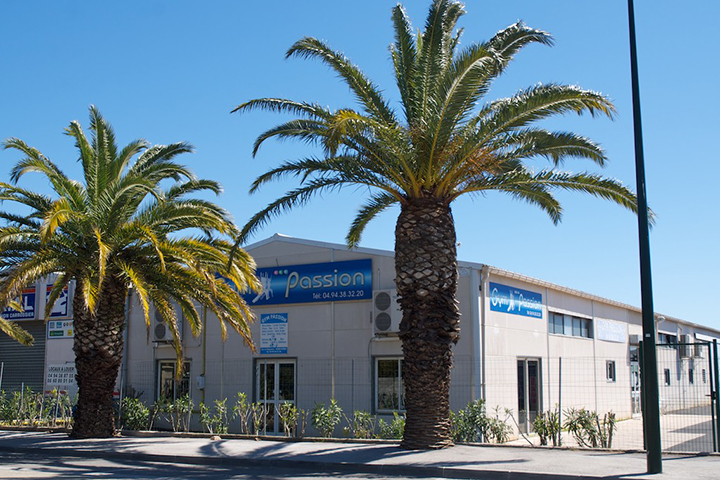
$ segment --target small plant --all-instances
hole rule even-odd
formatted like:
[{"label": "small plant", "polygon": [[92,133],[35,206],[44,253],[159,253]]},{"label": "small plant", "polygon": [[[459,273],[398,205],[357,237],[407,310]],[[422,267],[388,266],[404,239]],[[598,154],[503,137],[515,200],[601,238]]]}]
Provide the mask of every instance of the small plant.
[{"label": "small plant", "polygon": [[533,423],[533,431],[539,436],[541,445],[548,445],[548,439],[552,441],[553,446],[557,446],[558,440],[558,436],[561,431],[561,427],[559,419],[559,413],[555,410],[550,410],[546,412],[539,412]]},{"label": "small plant", "polygon": [[390,424],[381,419],[378,422],[378,431],[379,429],[378,437],[382,439],[402,439],[404,433],[405,423],[406,420],[404,415],[400,415],[396,412],[392,412],[394,417]]},{"label": "small plant", "polygon": [[250,434],[250,424],[252,415],[250,405],[247,400],[247,394],[243,392],[238,392],[235,404],[233,407],[233,418],[237,417],[239,419],[240,427],[240,433],[245,434]]},{"label": "small plant", "polygon": [[258,403],[251,403],[250,406],[250,414],[252,418],[253,427],[254,435],[257,436],[261,433],[260,432],[264,427],[267,420],[267,414],[269,410],[266,404]]},{"label": "small plant", "polygon": [[220,400],[214,400],[214,411],[211,416],[210,409],[203,403],[200,404],[200,420],[205,429],[211,434],[224,434],[228,432],[228,413],[226,404],[227,398]]},{"label": "small plant", "polygon": [[324,403],[316,403],[315,407],[312,411],[312,425],[323,437],[328,438],[332,436],[335,428],[341,421],[342,410],[335,399],[331,399],[330,404],[327,408]]},{"label": "small plant", "polygon": [[345,417],[348,426],[343,429],[347,437],[348,436],[358,439],[368,439],[373,438],[375,427],[375,417],[366,411],[354,410],[352,420]]},{"label": "small plant", "polygon": [[299,416],[298,408],[293,404],[286,401],[279,406],[278,411],[278,416],[285,435],[285,436],[290,437],[296,435]]},{"label": "small plant", "polygon": [[590,411],[583,409],[577,410],[570,408],[565,413],[566,417],[565,426],[575,439],[579,446],[593,448],[612,448],[613,433],[617,429],[615,413],[611,412],[606,413],[601,421],[598,415],[595,411]]},{"label": "small plant", "polygon": [[150,421],[150,409],[144,405],[142,401],[136,398],[126,397],[121,400],[121,428],[125,427],[131,430],[144,430],[149,429]]}]

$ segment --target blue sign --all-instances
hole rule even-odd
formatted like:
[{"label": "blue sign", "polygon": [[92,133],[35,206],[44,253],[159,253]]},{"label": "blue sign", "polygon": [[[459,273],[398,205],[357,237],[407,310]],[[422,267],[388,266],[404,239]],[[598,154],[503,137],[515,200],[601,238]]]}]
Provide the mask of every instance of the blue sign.
[{"label": "blue sign", "polygon": [[490,309],[494,311],[542,319],[543,318],[542,309],[542,294],[504,285],[490,282]]},{"label": "blue sign", "polygon": [[288,346],[288,315],[285,313],[278,313],[274,314],[261,314],[260,322],[261,324],[261,343],[260,354],[287,354]]},{"label": "blue sign", "polygon": [[249,305],[265,305],[338,301],[372,300],[372,263],[370,259],[266,268],[257,268],[257,274],[262,284],[263,289],[261,293],[243,295]]},{"label": "blue sign", "polygon": [[30,287],[22,290],[20,301],[24,311],[20,312],[10,307],[6,307],[2,313],[2,317],[7,320],[20,320],[35,319],[35,311],[36,289],[35,287]]},{"label": "blue sign", "polygon": [[[50,318],[57,318],[68,317],[68,299],[69,299],[67,286],[63,288],[63,289],[60,295],[53,306],[50,314]],[[46,303],[49,298],[54,284],[49,284],[46,288]]]}]

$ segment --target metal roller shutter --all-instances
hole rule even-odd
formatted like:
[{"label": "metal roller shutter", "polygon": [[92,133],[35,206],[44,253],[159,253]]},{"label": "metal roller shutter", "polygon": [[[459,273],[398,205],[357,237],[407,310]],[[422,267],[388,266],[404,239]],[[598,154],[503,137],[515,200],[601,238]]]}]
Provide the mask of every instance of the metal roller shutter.
[{"label": "metal roller shutter", "polygon": [[6,392],[21,390],[23,383],[37,392],[42,391],[44,384],[45,351],[46,335],[46,325],[44,321],[23,321],[18,323],[34,337],[34,344],[31,348],[21,345],[4,333],[0,332],[0,362],[4,363],[1,388]]}]

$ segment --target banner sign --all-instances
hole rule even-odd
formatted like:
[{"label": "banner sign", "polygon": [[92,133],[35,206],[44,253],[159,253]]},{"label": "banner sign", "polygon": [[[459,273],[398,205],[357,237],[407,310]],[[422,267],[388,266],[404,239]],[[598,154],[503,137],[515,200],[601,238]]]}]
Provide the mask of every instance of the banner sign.
[{"label": "banner sign", "polygon": [[[56,301],[50,314],[50,318],[67,318],[69,315],[68,302],[69,298],[67,285],[62,291],[60,295]],[[48,301],[54,284],[49,284],[46,288],[46,302]]]},{"label": "banner sign", "polygon": [[627,325],[624,323],[596,318],[594,322],[596,326],[596,339],[618,343],[626,343],[628,339],[627,334]]},{"label": "banner sign", "polygon": [[50,320],[48,322],[48,326],[47,339],[73,338],[74,336],[73,320],[64,320],[58,321]]},{"label": "banner sign", "polygon": [[371,259],[266,268],[257,268],[257,274],[261,281],[263,289],[261,293],[243,295],[249,305],[265,305],[337,301],[372,300],[372,264]]},{"label": "banner sign", "polygon": [[36,291],[36,287],[34,286],[23,289],[21,295],[20,302],[24,308],[24,312],[19,312],[9,306],[5,308],[2,313],[2,317],[7,320],[30,320],[35,319]]},{"label": "banner sign", "polygon": [[542,300],[542,294],[504,285],[490,282],[490,309],[494,311],[536,318],[543,319],[542,309],[543,305]]},{"label": "banner sign", "polygon": [[75,378],[76,372],[76,368],[74,363],[68,363],[66,364],[49,364],[47,368],[47,374],[45,382],[45,391],[57,390],[65,393],[73,393],[77,391],[77,387]]},{"label": "banner sign", "polygon": [[260,322],[261,326],[261,341],[260,354],[287,354],[288,346],[288,314],[284,313],[278,313],[274,314],[261,314]]}]

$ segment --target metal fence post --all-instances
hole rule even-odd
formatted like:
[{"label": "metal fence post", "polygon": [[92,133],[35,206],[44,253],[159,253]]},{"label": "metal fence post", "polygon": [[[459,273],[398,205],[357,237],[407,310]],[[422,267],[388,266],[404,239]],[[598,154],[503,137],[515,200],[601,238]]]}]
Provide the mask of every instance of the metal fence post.
[{"label": "metal fence post", "polygon": [[715,416],[716,426],[715,430],[716,434],[716,441],[717,447],[716,451],[720,449],[720,427],[720,373],[718,369],[719,365],[718,354],[719,356],[718,347],[718,343],[717,339],[713,339],[713,359],[715,375],[714,382],[714,386]]},{"label": "metal fence post", "polygon": [[558,378],[559,382],[558,391],[558,423],[559,427],[557,437],[557,445],[560,446],[562,445],[562,357],[559,357],[559,365]]}]

